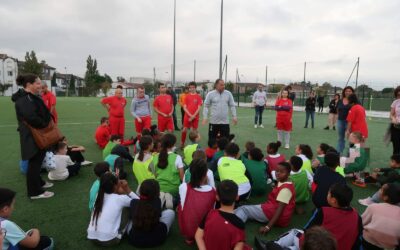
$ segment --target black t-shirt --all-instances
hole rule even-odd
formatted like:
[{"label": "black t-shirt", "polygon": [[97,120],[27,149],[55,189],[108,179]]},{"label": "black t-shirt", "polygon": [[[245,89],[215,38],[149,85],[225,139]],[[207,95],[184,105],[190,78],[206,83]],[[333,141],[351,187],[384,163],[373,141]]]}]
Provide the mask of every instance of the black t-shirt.
[{"label": "black t-shirt", "polygon": [[344,177],[338,173],[325,166],[320,166],[322,167],[318,167],[316,172],[314,176],[314,181],[317,185],[317,187],[314,193],[312,198],[314,205],[318,208],[322,207],[323,206],[330,206],[327,202],[327,195],[331,186],[336,183],[340,183],[341,184],[346,185],[346,182]]},{"label": "black t-shirt", "polygon": [[[167,237],[167,227],[164,223],[160,222],[154,226],[150,231],[145,231],[137,229],[133,227],[129,233],[129,239],[130,243],[136,247],[153,247],[161,245],[165,241]],[[157,212],[161,217],[161,201],[159,198],[149,202],[152,206]],[[130,214],[132,218],[136,210],[137,205],[140,200],[132,199],[130,206]]]},{"label": "black t-shirt", "polygon": [[350,107],[349,105],[345,105],[344,106],[343,101],[341,98],[338,102],[337,107],[338,116],[338,120],[342,120],[346,121],[348,113],[349,113]]}]

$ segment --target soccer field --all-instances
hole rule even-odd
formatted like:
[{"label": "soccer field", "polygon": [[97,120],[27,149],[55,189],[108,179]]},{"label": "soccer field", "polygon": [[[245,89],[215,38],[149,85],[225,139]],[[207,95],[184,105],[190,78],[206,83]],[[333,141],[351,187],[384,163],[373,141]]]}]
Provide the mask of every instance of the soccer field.
[{"label": "soccer field", "polygon": [[[89,189],[96,178],[91,167],[83,167],[78,176],[62,182],[58,182],[49,190],[55,192],[55,196],[50,199],[31,201],[26,196],[25,176],[19,172],[20,149],[19,138],[14,107],[10,97],[0,97],[0,161],[1,165],[0,178],[0,186],[9,188],[17,191],[17,200],[14,214],[11,219],[19,225],[22,229],[39,228],[41,232],[54,238],[57,249],[94,249],[98,248],[86,239],[86,230],[89,222],[90,214],[88,208],[88,201]],[[70,143],[86,146],[85,158],[96,163],[102,160],[102,155],[93,138],[94,132],[99,123],[100,117],[107,115],[106,110],[102,107],[98,98],[58,98],[57,108],[59,119],[59,127]],[[238,126],[231,126],[231,132],[236,135],[235,141],[239,144],[242,152],[246,141],[252,140],[265,153],[266,146],[269,142],[276,141],[275,118],[275,111],[264,111],[264,129],[253,127],[254,117],[254,110],[247,108],[238,108]],[[314,152],[318,144],[323,142],[336,146],[337,132],[323,130],[327,122],[327,114],[316,115],[315,129],[304,129],[305,112],[294,112],[293,119],[293,130],[290,150],[280,149],[287,158],[294,154],[295,145],[301,143],[310,145]],[[368,121],[370,136],[366,144],[370,147],[370,168],[387,167],[392,150],[391,144],[387,148],[383,142],[383,137],[388,125],[389,119],[373,118]],[[175,220],[167,242],[157,249],[194,249],[197,247],[188,247],[180,235],[177,220]],[[274,228],[265,238],[273,239],[282,233],[293,227],[301,228],[311,215],[312,205],[310,201],[306,209],[307,213],[303,215],[294,215],[290,227],[286,228]],[[376,191],[378,187],[372,186],[361,188],[352,186],[355,194],[352,204],[361,213],[365,209],[357,204],[357,199],[366,197]],[[260,224],[249,221],[246,225],[247,241],[251,246]],[[126,136],[131,136],[135,134],[133,120],[127,107],[125,111],[126,115]],[[207,126],[200,126],[201,138],[201,145],[206,148],[207,142]],[[131,166],[126,165],[131,189],[136,190],[136,183],[132,175]],[[133,249],[125,238],[115,249]],[[248,204],[256,204],[264,201],[266,197],[258,197],[249,199]],[[175,133],[179,139],[181,133]]]}]

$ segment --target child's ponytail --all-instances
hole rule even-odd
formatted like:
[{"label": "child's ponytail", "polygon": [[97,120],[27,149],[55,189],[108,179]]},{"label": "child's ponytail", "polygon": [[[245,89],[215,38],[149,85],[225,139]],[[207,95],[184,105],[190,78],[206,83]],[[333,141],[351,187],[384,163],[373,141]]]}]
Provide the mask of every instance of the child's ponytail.
[{"label": "child's ponytail", "polygon": [[142,136],[139,142],[140,149],[138,159],[141,161],[143,161],[144,157],[144,151],[150,149],[148,148],[152,145],[153,141],[151,136],[145,135],[147,136]]},{"label": "child's ponytail", "polygon": [[161,148],[158,161],[157,167],[164,169],[167,167],[168,163],[168,149],[173,147],[174,146],[176,142],[176,138],[175,135],[171,134],[164,134],[161,140]]},{"label": "child's ponytail", "polygon": [[104,200],[104,195],[105,193],[110,194],[114,192],[114,188],[117,183],[118,183],[118,179],[111,173],[107,172],[102,175],[100,179],[100,185],[97,197],[95,202],[94,207],[92,218],[92,220],[95,225],[96,231],[97,229],[97,221],[99,216],[102,211],[103,204]]}]

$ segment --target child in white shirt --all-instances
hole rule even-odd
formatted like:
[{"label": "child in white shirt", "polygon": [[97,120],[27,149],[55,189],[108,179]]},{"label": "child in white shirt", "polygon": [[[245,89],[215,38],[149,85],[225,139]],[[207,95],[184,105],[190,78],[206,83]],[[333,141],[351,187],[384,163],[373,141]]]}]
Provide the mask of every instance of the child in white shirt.
[{"label": "child in white shirt", "polygon": [[56,168],[49,171],[48,178],[51,180],[64,180],[71,176],[77,175],[79,171],[81,166],[80,163],[75,163],[71,160],[70,156],[67,155],[68,147],[67,149],[67,144],[63,142],[59,142],[56,147],[56,149],[54,157],[56,165]]}]

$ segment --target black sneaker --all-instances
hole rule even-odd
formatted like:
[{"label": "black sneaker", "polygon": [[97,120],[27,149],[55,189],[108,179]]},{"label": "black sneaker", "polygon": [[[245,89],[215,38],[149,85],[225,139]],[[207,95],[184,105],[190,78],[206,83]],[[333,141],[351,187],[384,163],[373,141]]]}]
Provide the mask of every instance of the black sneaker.
[{"label": "black sneaker", "polygon": [[333,126],[333,130],[336,130],[335,126]]},{"label": "black sneaker", "polygon": [[329,126],[328,126],[323,129],[325,130],[329,130]]}]

